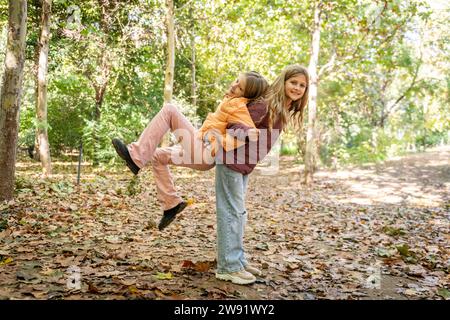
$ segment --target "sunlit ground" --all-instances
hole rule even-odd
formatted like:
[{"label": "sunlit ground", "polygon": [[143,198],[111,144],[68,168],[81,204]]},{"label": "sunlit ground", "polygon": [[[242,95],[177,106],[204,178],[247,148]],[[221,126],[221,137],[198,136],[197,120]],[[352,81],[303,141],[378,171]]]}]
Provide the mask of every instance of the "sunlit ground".
[{"label": "sunlit ground", "polygon": [[[449,201],[450,189],[450,146],[430,149],[425,158],[420,154],[410,156],[406,158],[399,158],[376,165],[369,165],[365,168],[343,169],[338,171],[320,170],[315,175],[316,179],[325,182],[331,182],[343,185],[342,189],[347,191],[351,196],[340,197],[339,195],[330,195],[330,198],[342,203],[352,203],[364,205],[385,204],[401,204],[419,206],[439,206]],[[303,166],[296,166],[285,170],[292,173],[300,172]],[[421,166],[417,167],[419,157]]]}]

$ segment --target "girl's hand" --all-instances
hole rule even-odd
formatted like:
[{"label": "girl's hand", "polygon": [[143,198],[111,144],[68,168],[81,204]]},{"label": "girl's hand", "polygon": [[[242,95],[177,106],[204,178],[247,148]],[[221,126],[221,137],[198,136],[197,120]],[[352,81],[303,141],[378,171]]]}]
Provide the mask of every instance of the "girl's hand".
[{"label": "girl's hand", "polygon": [[252,128],[248,130],[248,135],[249,141],[257,141],[259,136],[259,130],[255,128]]}]

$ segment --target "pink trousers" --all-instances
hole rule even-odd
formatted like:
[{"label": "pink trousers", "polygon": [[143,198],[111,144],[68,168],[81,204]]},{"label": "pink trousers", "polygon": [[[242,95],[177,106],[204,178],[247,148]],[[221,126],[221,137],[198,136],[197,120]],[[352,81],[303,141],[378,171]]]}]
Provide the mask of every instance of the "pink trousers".
[{"label": "pink trousers", "polygon": [[[138,167],[143,168],[151,161],[157,192],[157,198],[160,202],[163,210],[167,210],[175,206],[182,201],[175,187],[172,174],[169,169],[169,165],[173,165],[187,167],[197,170],[205,171],[214,167],[214,159],[211,155],[211,150],[200,140],[196,138],[196,130],[185,116],[180,113],[176,106],[166,103],[154,118],[150,122],[140,136],[137,142],[130,143],[128,147],[131,157]],[[164,135],[170,130],[174,134],[180,144],[173,147],[157,148]]]}]

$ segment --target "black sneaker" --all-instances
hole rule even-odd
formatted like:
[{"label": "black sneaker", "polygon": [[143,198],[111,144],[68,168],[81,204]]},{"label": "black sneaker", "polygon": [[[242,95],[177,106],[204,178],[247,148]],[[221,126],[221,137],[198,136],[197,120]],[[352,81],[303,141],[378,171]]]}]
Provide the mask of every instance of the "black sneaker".
[{"label": "black sneaker", "polygon": [[160,231],[167,227],[175,218],[177,214],[181,212],[186,208],[187,204],[186,202],[182,201],[176,206],[175,207],[168,210],[165,210],[163,216],[160,221],[158,228]]},{"label": "black sneaker", "polygon": [[121,158],[126,161],[126,163],[128,167],[133,173],[133,174],[137,175],[140,169],[134,162],[131,157],[128,150],[127,146],[120,140],[116,138],[114,138],[113,140],[112,138],[112,143],[116,151]]}]

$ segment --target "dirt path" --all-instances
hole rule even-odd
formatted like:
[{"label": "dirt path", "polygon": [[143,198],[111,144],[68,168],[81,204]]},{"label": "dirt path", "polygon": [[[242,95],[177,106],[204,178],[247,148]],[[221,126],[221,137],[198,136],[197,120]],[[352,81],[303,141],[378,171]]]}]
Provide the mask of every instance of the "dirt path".
[{"label": "dirt path", "polygon": [[[127,171],[116,173],[98,171],[85,174],[81,187],[74,186],[75,177],[73,169],[56,168],[60,174],[50,182],[41,181],[28,164],[18,164],[20,189],[15,202],[0,206],[0,287],[0,298],[43,299],[322,299],[439,299],[449,297],[450,247],[449,223],[450,165],[450,148],[442,148],[386,162],[382,165],[368,166],[336,171],[317,172],[315,186],[309,189],[301,184],[301,167],[288,158],[282,158],[277,175],[265,175],[268,169],[260,166],[250,178],[247,202],[249,215],[245,243],[248,256],[253,263],[263,269],[265,276],[252,286],[240,286],[216,280],[214,276],[215,260],[215,218],[214,171],[200,173],[181,168],[173,171],[179,190],[194,203],[163,233],[154,228],[162,213],[156,201],[151,171],[144,171],[135,182]],[[71,279],[81,286],[71,285]]]},{"label": "dirt path", "polygon": [[352,195],[351,202],[362,204],[394,204],[424,206],[439,206],[449,201],[450,189],[450,147],[445,147],[431,150],[426,153],[416,154],[391,160],[379,165],[370,165],[350,170],[342,170],[338,172],[321,172],[316,176],[322,181],[329,181],[333,183],[342,183],[348,187],[348,192]]}]

